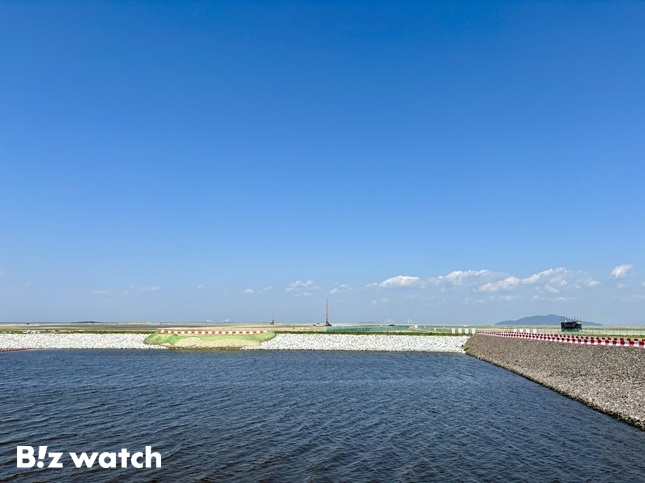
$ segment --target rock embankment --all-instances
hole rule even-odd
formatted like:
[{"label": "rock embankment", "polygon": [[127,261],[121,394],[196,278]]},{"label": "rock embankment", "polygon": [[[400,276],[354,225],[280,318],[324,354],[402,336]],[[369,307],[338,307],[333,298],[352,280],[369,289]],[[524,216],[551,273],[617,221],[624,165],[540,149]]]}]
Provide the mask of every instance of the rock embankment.
[{"label": "rock embankment", "polygon": [[577,401],[645,430],[645,349],[629,347],[613,347],[569,344],[564,343],[499,337],[477,334],[467,341],[468,354],[499,366],[539,383]]},{"label": "rock embankment", "polygon": [[278,334],[276,337],[255,347],[248,347],[244,349],[291,350],[332,350],[355,351],[413,351],[436,352],[463,352],[463,346],[469,337],[455,336],[420,336],[386,335],[359,335],[337,334]]},{"label": "rock embankment", "polygon": [[4,333],[0,333],[0,348],[5,349],[27,348],[28,349],[162,349],[165,347],[148,345],[143,343],[148,334],[84,334],[80,333],[64,334],[40,333],[26,333],[20,334]]}]

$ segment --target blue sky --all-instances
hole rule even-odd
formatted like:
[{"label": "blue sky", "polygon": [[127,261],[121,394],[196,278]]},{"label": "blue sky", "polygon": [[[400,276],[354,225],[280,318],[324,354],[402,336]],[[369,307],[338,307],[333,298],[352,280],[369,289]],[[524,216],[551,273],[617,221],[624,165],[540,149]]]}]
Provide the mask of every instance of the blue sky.
[{"label": "blue sky", "polygon": [[122,321],[268,321],[274,306],[278,322],[322,321],[328,296],[332,321],[351,322],[488,323],[535,314],[559,313],[610,324],[645,324],[644,190],[645,118],[645,3],[635,2],[1,2],[0,11],[0,321],[79,320]]}]

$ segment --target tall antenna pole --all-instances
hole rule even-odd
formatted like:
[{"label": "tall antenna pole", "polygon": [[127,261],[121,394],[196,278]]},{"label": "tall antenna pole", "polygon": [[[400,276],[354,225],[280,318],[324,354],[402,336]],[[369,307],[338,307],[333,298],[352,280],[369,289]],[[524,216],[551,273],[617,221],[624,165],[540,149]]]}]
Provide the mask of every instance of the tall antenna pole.
[{"label": "tall antenna pole", "polygon": [[272,320],[271,325],[274,325],[275,319],[275,308],[273,308]]},{"label": "tall antenna pole", "polygon": [[326,300],[326,315],[325,326],[330,326],[328,314],[328,297]]}]

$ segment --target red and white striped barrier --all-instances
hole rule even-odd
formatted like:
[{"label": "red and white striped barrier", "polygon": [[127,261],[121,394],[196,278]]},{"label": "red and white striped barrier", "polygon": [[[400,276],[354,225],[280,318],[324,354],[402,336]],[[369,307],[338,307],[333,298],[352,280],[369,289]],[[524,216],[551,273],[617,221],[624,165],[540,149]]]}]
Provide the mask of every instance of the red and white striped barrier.
[{"label": "red and white striped barrier", "polygon": [[157,333],[165,334],[186,335],[240,335],[259,334],[266,333],[268,330],[257,330],[235,331],[228,331],[206,330],[186,330],[164,329],[157,329]]},{"label": "red and white striped barrier", "polygon": [[645,339],[631,338],[601,337],[583,336],[552,334],[540,334],[502,331],[498,332],[486,332],[480,331],[479,334],[502,337],[520,338],[538,340],[587,345],[616,346],[645,348]]}]

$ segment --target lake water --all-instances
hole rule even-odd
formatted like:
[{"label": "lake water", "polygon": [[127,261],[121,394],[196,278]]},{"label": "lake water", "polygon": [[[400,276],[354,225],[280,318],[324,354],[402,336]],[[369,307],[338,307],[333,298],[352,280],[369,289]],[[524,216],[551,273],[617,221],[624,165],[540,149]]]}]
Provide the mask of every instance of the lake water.
[{"label": "lake water", "polygon": [[[0,353],[0,481],[389,481],[645,481],[645,434],[514,374],[465,355],[420,353],[288,352],[256,351],[220,352],[58,350]],[[68,452],[143,451],[147,444],[162,455],[161,469],[117,468],[76,469]],[[16,469],[16,447],[47,445],[49,451],[64,452],[62,469]]]}]

